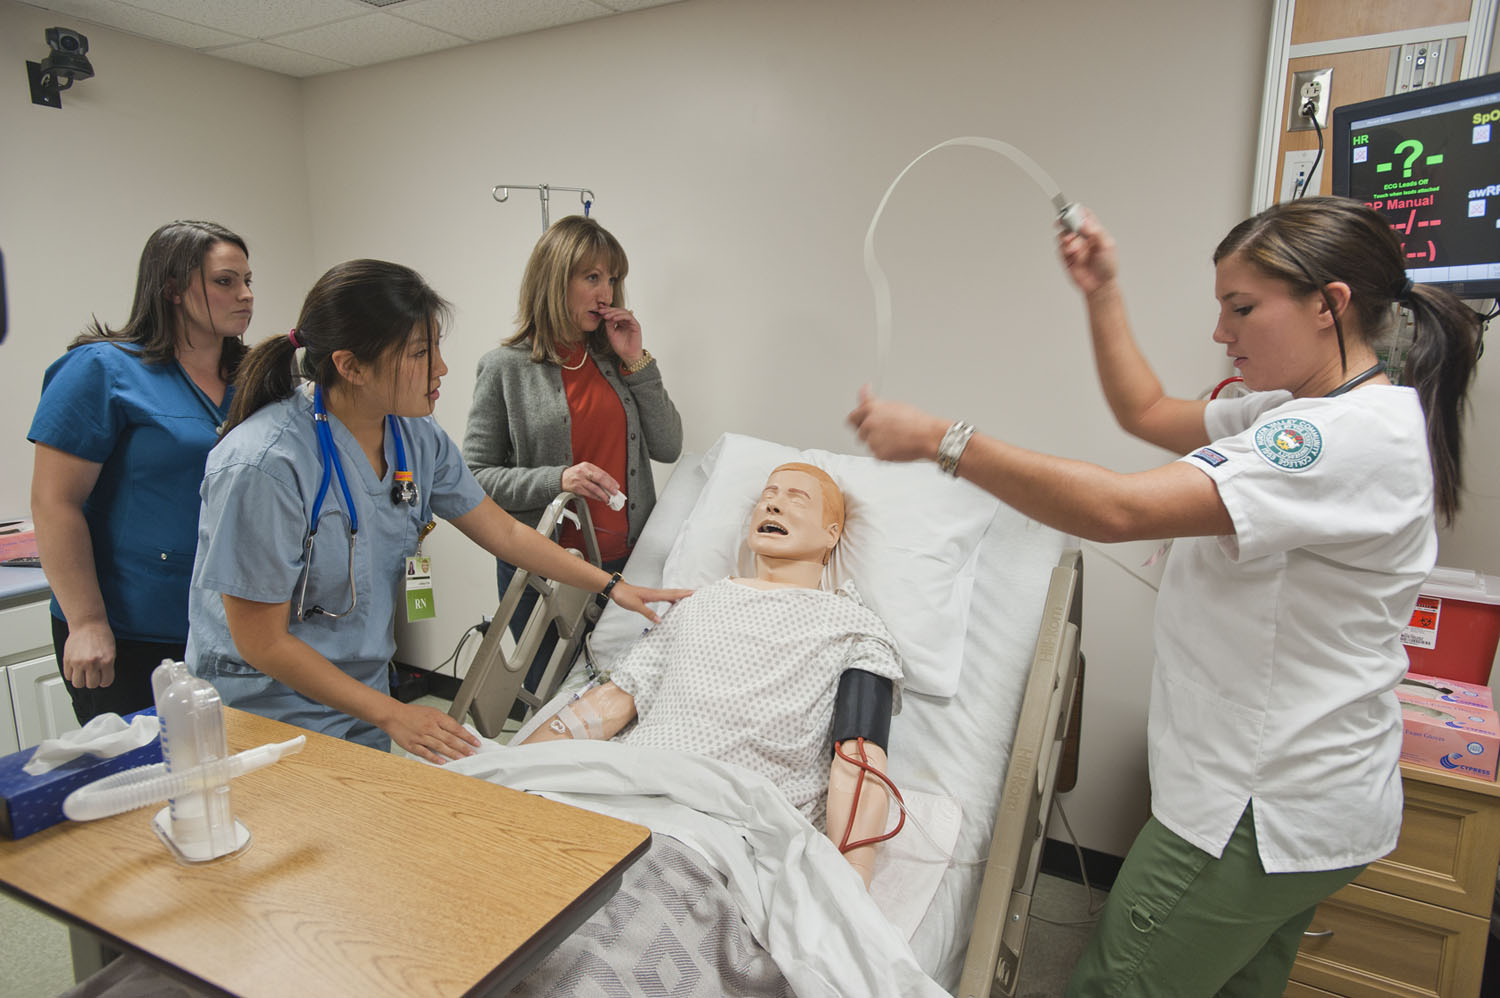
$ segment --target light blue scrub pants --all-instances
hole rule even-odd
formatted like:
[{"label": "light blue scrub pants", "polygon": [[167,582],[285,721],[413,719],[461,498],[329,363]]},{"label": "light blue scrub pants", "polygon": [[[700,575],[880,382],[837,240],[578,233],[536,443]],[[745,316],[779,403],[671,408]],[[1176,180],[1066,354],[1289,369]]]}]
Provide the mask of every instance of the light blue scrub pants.
[{"label": "light blue scrub pants", "polygon": [[1219,860],[1176,835],[1152,817],[1132,845],[1108,898],[1094,934],[1077,965],[1065,995],[1069,998],[1273,998],[1282,995],[1303,934],[1320,902],[1353,880],[1365,866],[1310,873],[1264,873],[1258,854],[1251,809],[1248,805]]}]

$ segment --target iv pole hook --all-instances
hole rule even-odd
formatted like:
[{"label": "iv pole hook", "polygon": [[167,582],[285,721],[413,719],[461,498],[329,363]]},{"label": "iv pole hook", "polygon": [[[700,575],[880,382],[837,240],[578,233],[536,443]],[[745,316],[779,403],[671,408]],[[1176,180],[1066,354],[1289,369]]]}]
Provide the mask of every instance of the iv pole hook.
[{"label": "iv pole hook", "polygon": [[587,214],[589,205],[596,199],[592,191],[586,188],[562,187],[555,188],[547,184],[538,185],[495,185],[492,189],[492,196],[495,201],[503,203],[509,199],[510,188],[523,189],[530,189],[538,191],[542,217],[543,233],[550,227],[549,204],[551,191],[555,189],[565,191],[577,192]]}]

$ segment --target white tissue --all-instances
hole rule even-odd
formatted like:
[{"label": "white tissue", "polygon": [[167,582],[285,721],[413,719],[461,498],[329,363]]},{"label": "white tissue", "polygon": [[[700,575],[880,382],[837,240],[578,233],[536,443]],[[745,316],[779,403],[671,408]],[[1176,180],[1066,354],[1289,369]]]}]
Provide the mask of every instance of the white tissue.
[{"label": "white tissue", "polygon": [[616,511],[623,509],[626,503],[626,497],[622,492],[616,491],[609,496],[608,505],[611,510]]},{"label": "white tissue", "polygon": [[23,765],[23,770],[30,775],[44,774],[73,759],[86,754],[101,758],[110,758],[143,746],[156,739],[160,731],[160,720],[154,715],[138,715],[128,725],[118,713],[105,713],[95,717],[82,727],[55,738],[42,741],[31,758]]}]

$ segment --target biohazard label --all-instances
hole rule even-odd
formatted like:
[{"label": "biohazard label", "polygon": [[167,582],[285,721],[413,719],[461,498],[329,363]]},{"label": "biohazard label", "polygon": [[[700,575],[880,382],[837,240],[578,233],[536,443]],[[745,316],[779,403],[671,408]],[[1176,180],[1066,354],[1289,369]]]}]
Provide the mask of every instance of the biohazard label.
[{"label": "biohazard label", "polygon": [[1409,646],[1426,649],[1435,649],[1442,599],[1421,594],[1418,598],[1410,623],[1403,630],[1400,637],[1402,643]]}]

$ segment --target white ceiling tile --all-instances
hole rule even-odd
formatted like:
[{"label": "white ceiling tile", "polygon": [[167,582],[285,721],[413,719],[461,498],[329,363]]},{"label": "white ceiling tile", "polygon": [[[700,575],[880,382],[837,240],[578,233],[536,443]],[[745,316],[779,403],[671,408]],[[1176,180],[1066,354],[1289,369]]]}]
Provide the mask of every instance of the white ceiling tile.
[{"label": "white ceiling tile", "polygon": [[214,50],[211,55],[294,77],[307,77],[351,68],[351,64],[343,63],[288,49],[275,44],[256,41]]},{"label": "white ceiling tile", "polygon": [[[356,0],[25,0],[29,5],[161,41],[294,76],[306,76],[427,53],[462,44],[532,31],[684,0],[400,0],[382,8]],[[269,45],[248,44],[253,40],[274,43]]]},{"label": "white ceiling tile", "polygon": [[214,27],[248,38],[265,39],[281,34],[360,15],[378,9],[354,0],[245,0],[128,0],[129,4],[180,19]]},{"label": "white ceiling tile", "polygon": [[44,8],[66,16],[76,16],[99,24],[163,42],[196,49],[233,43],[245,40],[242,36],[170,17],[114,0],[49,0]]},{"label": "white ceiling tile", "polygon": [[594,0],[493,0],[411,0],[384,9],[396,17],[430,26],[476,42],[609,15],[610,11]]},{"label": "white ceiling tile", "polygon": [[356,65],[367,65],[444,49],[468,43],[465,39],[425,26],[377,12],[375,8],[368,8],[373,12],[364,16],[278,36],[274,39],[278,45],[341,62]]}]

